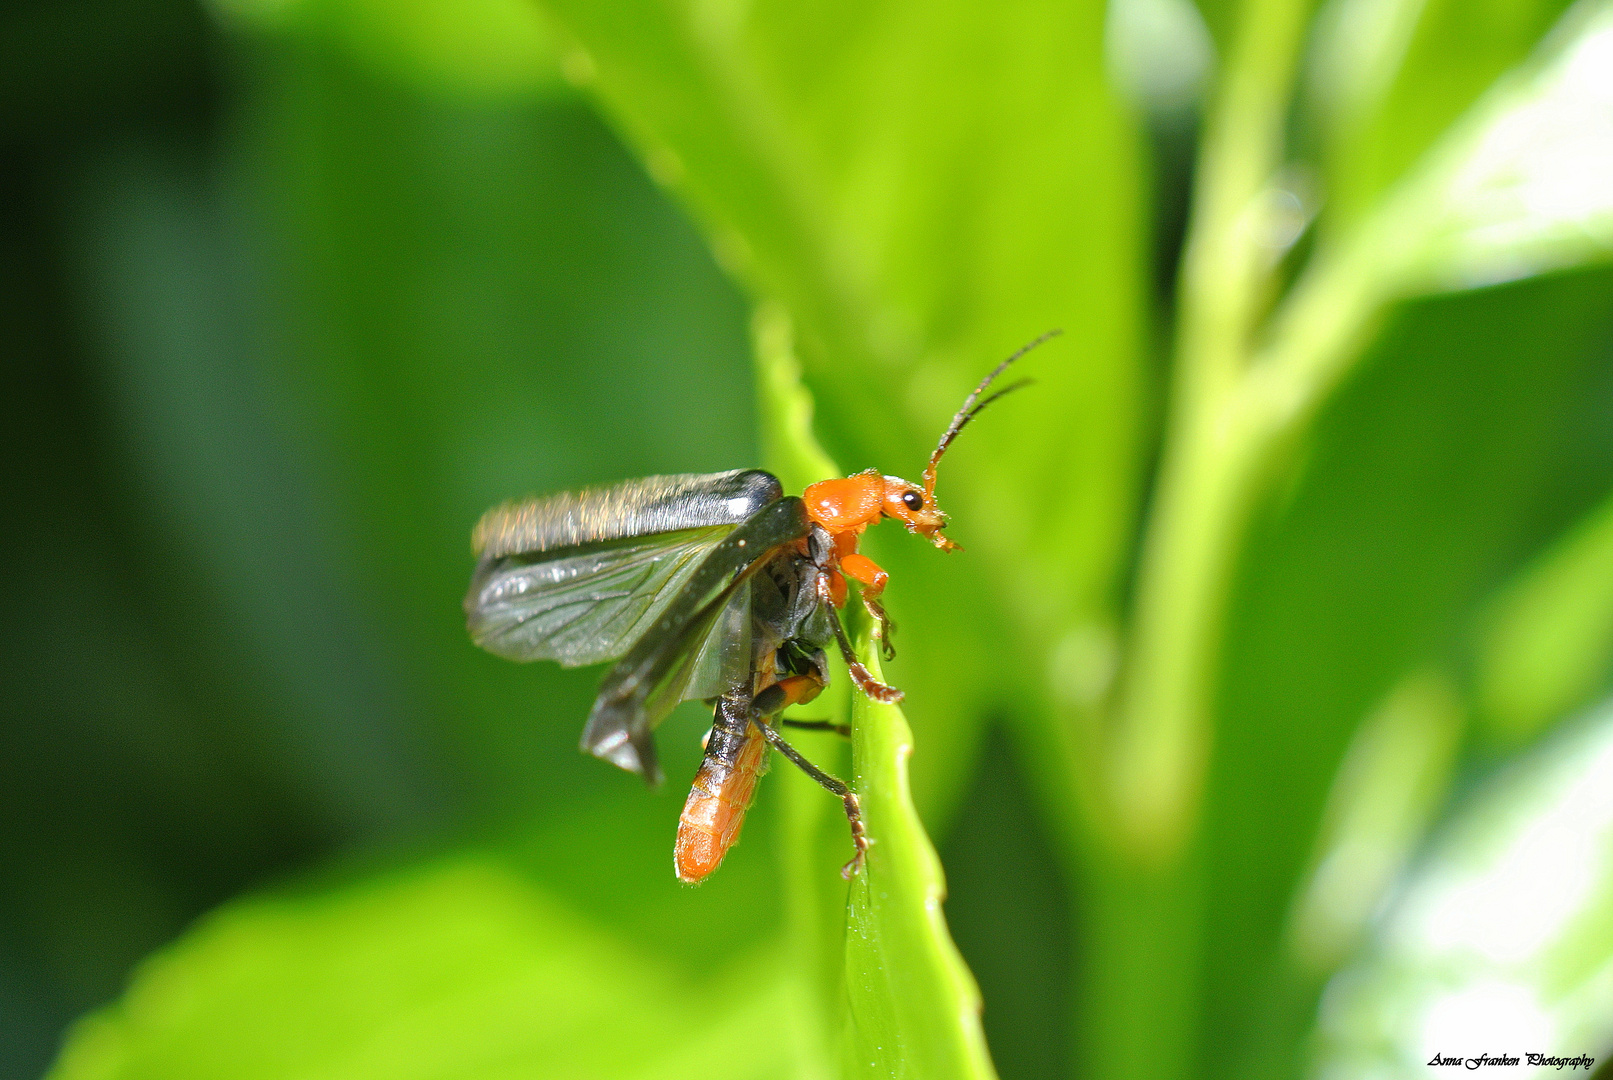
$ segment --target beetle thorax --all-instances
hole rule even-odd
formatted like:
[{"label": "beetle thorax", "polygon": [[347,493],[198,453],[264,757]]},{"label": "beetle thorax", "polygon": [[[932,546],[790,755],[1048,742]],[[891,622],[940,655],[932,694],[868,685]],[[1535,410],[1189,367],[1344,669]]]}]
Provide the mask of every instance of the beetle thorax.
[{"label": "beetle thorax", "polygon": [[872,469],[849,477],[824,481],[809,486],[802,494],[808,517],[833,534],[857,533],[887,516],[899,520],[911,531],[924,536],[946,550],[954,546],[939,534],[947,522],[925,488],[899,477],[883,475]]},{"label": "beetle thorax", "polygon": [[860,530],[878,521],[883,513],[885,479],[875,469],[848,477],[823,481],[807,486],[802,496],[808,517],[834,534]]}]

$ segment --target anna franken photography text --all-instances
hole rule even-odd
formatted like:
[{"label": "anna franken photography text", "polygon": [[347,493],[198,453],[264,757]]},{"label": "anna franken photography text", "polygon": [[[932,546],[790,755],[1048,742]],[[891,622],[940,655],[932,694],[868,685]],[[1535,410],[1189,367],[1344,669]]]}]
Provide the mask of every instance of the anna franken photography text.
[{"label": "anna franken photography text", "polygon": [[1526,1053],[1521,1056],[1505,1054],[1493,1055],[1485,1053],[1474,1056],[1465,1056],[1435,1053],[1426,1064],[1430,1066],[1455,1066],[1471,1070],[1483,1067],[1515,1067],[1520,1066],[1552,1068],[1558,1070],[1576,1071],[1583,1068],[1588,1074],[1597,1061],[1593,1056],[1585,1054],[1569,1057],[1539,1053]]}]

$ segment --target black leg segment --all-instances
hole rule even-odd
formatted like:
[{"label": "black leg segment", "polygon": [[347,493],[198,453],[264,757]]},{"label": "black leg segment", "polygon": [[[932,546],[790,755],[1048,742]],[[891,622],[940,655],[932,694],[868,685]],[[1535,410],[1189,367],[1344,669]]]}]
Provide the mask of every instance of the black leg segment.
[{"label": "black leg segment", "polygon": [[904,695],[902,691],[879,682],[857,658],[834,607],[829,592],[827,575],[820,575],[818,579],[818,589],[839,647],[850,674],[864,694],[873,700],[885,703],[893,703],[901,700]]},{"label": "black leg segment", "polygon": [[753,716],[752,720],[770,744],[816,782],[841,799],[850,825],[855,851],[854,858],[842,868],[842,877],[849,879],[863,864],[870,841],[865,832],[859,802],[856,795],[844,782],[821,770],[811,763],[780,736],[776,730],[760,718]]}]

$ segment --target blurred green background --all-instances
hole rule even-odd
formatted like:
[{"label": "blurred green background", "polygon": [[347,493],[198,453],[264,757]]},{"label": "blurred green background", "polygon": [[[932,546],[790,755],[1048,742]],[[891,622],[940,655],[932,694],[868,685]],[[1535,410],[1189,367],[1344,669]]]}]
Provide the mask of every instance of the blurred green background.
[{"label": "blurred green background", "polygon": [[[634,4],[340,0],[13,0],[0,13],[0,271],[6,363],[0,758],[0,1078],[42,1076],[76,1018],[120,999],[140,960],[171,945],[104,1026],[84,1028],[61,1076],[695,1076],[712,1046],[744,1062],[705,1076],[837,1076],[805,998],[840,999],[801,973],[811,906],[844,907],[841,893],[802,899],[790,860],[804,828],[786,776],[766,780],[743,844],[699,891],[672,883],[671,833],[707,718],[686,706],[661,731],[668,788],[655,792],[575,750],[599,672],[508,665],[470,647],[460,613],[476,516],[506,497],[654,473],[729,469],[789,457],[758,420],[752,304],[788,310],[824,446],[842,467],[914,475],[961,395],[996,359],[1055,324],[1067,335],[1023,362],[1040,383],[969,429],[940,481],[964,554],[945,560],[905,535],[878,536],[916,744],[912,795],[947,869],[947,925],[982,989],[985,1033],[1000,1076],[1413,1076],[1429,1032],[1508,1032],[1506,1045],[1441,1049],[1607,1055],[1613,1042],[1613,716],[1594,707],[1613,685],[1613,91],[1582,73],[1549,84],[1551,49],[1608,39],[1606,5],[1540,0],[1291,3],[824,7]],[[1199,712],[1142,749],[1201,745],[1178,849],[1125,825],[1127,711],[1148,696],[1149,541],[1191,437],[1192,370],[1243,273],[1249,358],[1324,339],[1340,373],[1273,443],[1226,550]],[[462,978],[461,1012],[418,1004]],[[1528,138],[1482,142],[1510,116]],[[833,762],[834,741],[804,736],[803,748]]]},{"label": "blurred green background", "polygon": [[[0,1072],[39,1076],[72,1017],[117,996],[133,964],[224,899],[346,853],[424,844],[451,831],[564,815],[587,825],[614,860],[667,870],[670,821],[682,799],[581,758],[575,744],[598,673],[514,668],[469,647],[459,614],[475,517],[509,495],[662,471],[715,471],[757,460],[744,304],[697,237],[580,97],[549,75],[453,87],[380,65],[323,26],[274,33],[221,28],[215,12],[160,2],[8,5],[4,26],[6,424],[6,647],[0,826]],[[666,741],[675,776],[692,770],[698,716]],[[579,801],[640,824],[642,836],[567,805]]]}]

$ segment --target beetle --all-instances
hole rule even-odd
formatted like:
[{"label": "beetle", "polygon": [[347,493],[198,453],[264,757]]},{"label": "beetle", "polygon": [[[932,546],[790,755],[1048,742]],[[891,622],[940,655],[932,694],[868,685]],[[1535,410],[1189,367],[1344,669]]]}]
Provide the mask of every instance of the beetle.
[{"label": "beetle", "polygon": [[[953,417],[917,484],[873,470],[809,485],[799,497],[786,495],[777,477],[759,469],[658,476],[506,503],[485,513],[472,536],[478,560],[464,604],[471,640],[496,655],[520,661],[553,660],[569,667],[616,661],[602,682],[581,737],[582,750],[660,784],[653,729],[682,700],[706,700],[715,708],[704,756],[680,819],[674,859],[677,877],[692,885],[713,872],[736,841],[771,745],[844,803],[855,852],[842,871],[848,879],[862,864],[869,843],[856,795],[845,783],[814,766],[779,735],[774,719],[788,706],[812,700],[830,683],[825,647],[835,642],[853,681],[871,700],[897,702],[902,692],[875,679],[853,652],[839,615],[854,579],[889,659],[893,627],[879,599],[889,580],[886,572],[856,548],[866,527],[891,517],[944,551],[957,550],[934,496],[937,465],[962,428],[989,404],[1030,381],[1022,380],[981,397],[1012,362],[1059,332],[1055,330],[1022,347],[984,378]],[[791,726],[844,729],[824,722],[784,721]]]}]

